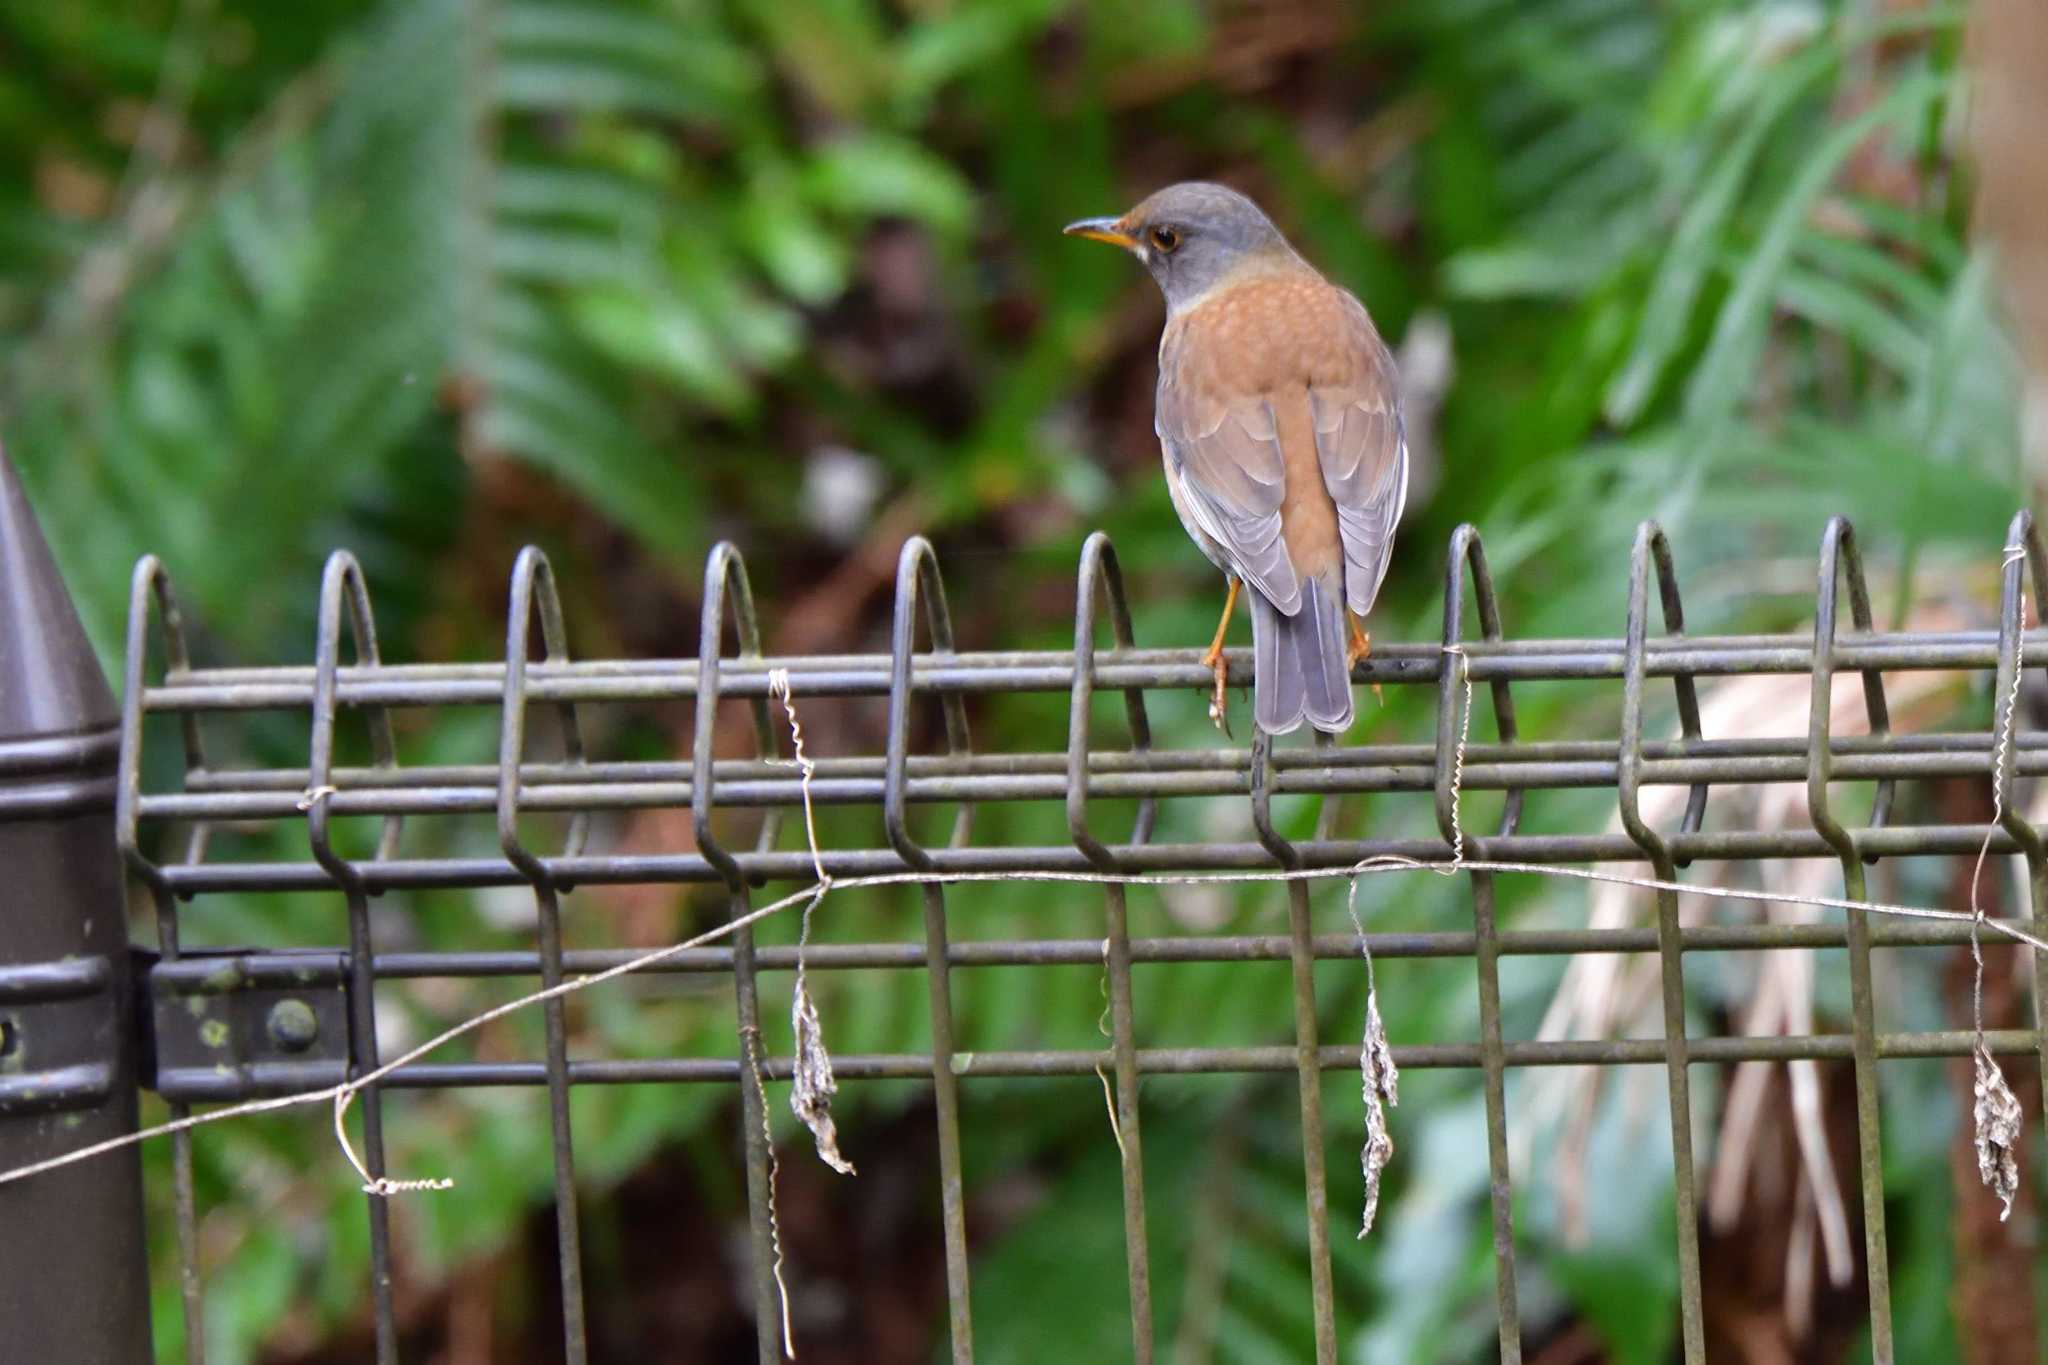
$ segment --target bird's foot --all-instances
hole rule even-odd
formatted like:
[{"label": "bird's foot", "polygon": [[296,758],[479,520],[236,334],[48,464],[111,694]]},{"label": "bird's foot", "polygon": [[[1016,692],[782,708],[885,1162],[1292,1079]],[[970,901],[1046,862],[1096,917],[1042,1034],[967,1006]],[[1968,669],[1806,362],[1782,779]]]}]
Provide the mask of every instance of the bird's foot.
[{"label": "bird's foot", "polygon": [[1202,663],[1212,671],[1213,682],[1208,711],[1211,722],[1227,738],[1233,738],[1229,723],[1226,692],[1227,676],[1227,664],[1220,646],[1214,646],[1202,656]]},{"label": "bird's foot", "polygon": [[[1364,630],[1358,617],[1347,609],[1346,615],[1350,638],[1347,650],[1346,665],[1347,673],[1355,668],[1357,664],[1371,655],[1371,636]],[[1379,684],[1373,681],[1369,685],[1377,703],[1384,704],[1384,698]]]}]

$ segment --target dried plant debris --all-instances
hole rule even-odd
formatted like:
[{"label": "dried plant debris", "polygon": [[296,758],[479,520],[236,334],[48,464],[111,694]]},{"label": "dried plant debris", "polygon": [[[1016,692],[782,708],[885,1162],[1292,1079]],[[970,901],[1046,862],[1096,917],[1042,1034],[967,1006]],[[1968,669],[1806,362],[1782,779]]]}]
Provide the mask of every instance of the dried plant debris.
[{"label": "dried plant debris", "polygon": [[791,1109],[813,1134],[819,1158],[841,1174],[855,1175],[855,1166],[841,1155],[830,1107],[837,1088],[830,1056],[823,1042],[821,1022],[806,981],[799,977],[792,1005],[795,1051]]},{"label": "dried plant debris", "polygon": [[2018,1189],[2017,1149],[2022,1127],[2022,1108],[1986,1046],[1980,1040],[1974,1051],[1975,1073],[1975,1145],[1980,1177],[1985,1186],[1993,1191],[2002,1201],[2001,1222],[2009,1218]]},{"label": "dried plant debris", "polygon": [[1379,1200],[1381,1175],[1395,1150],[1386,1119],[1386,1107],[1398,1106],[1398,1075],[1378,1008],[1376,989],[1369,989],[1364,1037],[1361,1050],[1361,1066],[1366,1140],[1360,1152],[1365,1184],[1362,1223],[1358,1238],[1363,1240],[1373,1229]]}]

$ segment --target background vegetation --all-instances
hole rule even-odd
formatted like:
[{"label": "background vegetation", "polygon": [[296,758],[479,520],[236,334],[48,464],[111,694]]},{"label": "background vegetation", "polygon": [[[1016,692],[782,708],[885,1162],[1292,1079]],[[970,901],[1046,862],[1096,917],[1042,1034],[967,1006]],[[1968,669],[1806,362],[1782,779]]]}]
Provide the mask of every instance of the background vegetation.
[{"label": "background vegetation", "polygon": [[[1420,473],[1376,634],[1428,638],[1449,528],[1480,524],[1513,630],[1588,635],[1619,628],[1628,538],[1646,516],[1672,529],[1694,628],[1797,625],[1824,517],[1856,517],[1888,602],[1984,602],[2004,522],[2025,496],[2017,359],[1988,257],[1970,244],[1961,5],[1848,0],[1509,0],[1112,6],[1045,0],[80,0],[0,9],[0,427],[112,668],[133,558],[161,554],[216,660],[306,659],[320,559],[352,546],[374,585],[386,658],[492,657],[516,547],[538,541],[556,560],[580,654],[690,655],[703,552],[721,537],[745,550],[775,651],[877,648],[896,546],[912,531],[935,537],[968,645],[1052,646],[1066,633],[1080,539],[1109,529],[1134,580],[1141,643],[1202,639],[1218,586],[1169,513],[1149,421],[1158,300],[1125,260],[1060,238],[1058,227],[1184,177],[1224,178],[1253,193],[1402,346]],[[618,1088],[576,1096],[598,1359],[741,1359],[748,1338],[730,1246],[744,1215],[726,1095]],[[1289,1361],[1307,1354],[1291,1080],[1147,1085],[1161,1338],[1184,1360]],[[967,1109],[981,1359],[1115,1359],[1127,1348],[1114,1162],[1094,1081],[977,1086]],[[457,1191],[406,1206],[403,1317],[417,1358],[470,1362],[552,1358],[545,1124],[536,1096],[484,1093],[395,1106],[400,1169],[461,1167]],[[361,1205],[311,1120],[216,1130],[201,1141],[210,1359],[360,1359],[366,1334]],[[847,1188],[792,1160],[784,1196],[811,1360],[924,1360],[941,1333],[943,1290],[921,1088],[853,1084],[842,1099],[862,1180]],[[1339,1249],[1340,1307],[1358,1360],[1489,1359],[1493,1327],[1477,1077],[1415,1074],[1405,1084],[1391,1202],[1373,1242]],[[1665,1360],[1675,1322],[1668,1181],[1654,1163],[1618,1161],[1590,1230],[1564,1226],[1538,1139],[1519,1168],[1528,1342],[1545,1362]],[[1957,1101],[1940,1071],[1887,1070],[1896,1293],[1904,1357],[1957,1359],[1949,1153]],[[588,999],[573,1018],[581,1052],[731,1055],[729,1002],[674,982]],[[1281,978],[1183,968],[1147,983],[1146,1036],[1188,1044],[1286,1037]],[[963,1046],[1093,1045],[1097,979],[983,976],[961,993]],[[921,981],[848,972],[821,999],[837,1049],[898,1051],[923,1041]],[[383,942],[526,942],[531,907],[489,896],[422,896],[381,910]],[[339,910],[319,900],[216,898],[187,912],[198,942],[338,942]],[[1413,962],[1383,976],[1395,1040],[1473,1036],[1469,967]],[[710,910],[689,895],[579,894],[576,943],[662,942]],[[972,933],[1091,932],[1089,911],[998,892],[976,902]],[[1854,1359],[1860,1309],[1844,1291],[1775,1357]],[[1047,745],[1064,703],[1017,700],[975,714],[989,745]],[[1145,928],[1271,924],[1250,900],[1134,906]],[[1770,1285],[1713,1287],[1718,1341],[1785,1317]],[[1380,923],[1444,926],[1470,913],[1457,892],[1386,888]],[[599,742],[619,754],[674,753],[688,716],[617,717]],[[494,716],[411,729],[417,759],[487,754]],[[818,752],[873,751],[880,709],[818,707]],[[1531,690],[1525,733],[1613,712],[1612,695]],[[288,762],[305,735],[281,717],[222,740],[250,761]],[[1509,1033],[1527,1037],[1558,977],[1515,966]],[[1661,1118],[1606,1106],[1594,1151],[1659,1141]],[[482,998],[423,991],[390,1007],[397,1038]],[[1421,733],[1428,700],[1391,694],[1360,733]],[[1326,1029],[1354,1032],[1359,988],[1349,972],[1322,981]],[[984,838],[1062,838],[1043,811],[992,811]],[[907,902],[849,907],[862,936],[915,931]],[[608,832],[626,846],[679,847],[688,829],[656,816]],[[160,1359],[180,1358],[175,1289],[160,1276]],[[1207,742],[1198,696],[1156,721],[1191,744]],[[1598,800],[1531,810],[1560,829],[1606,819]],[[490,1055],[536,1056],[537,1023],[478,1043]],[[1732,1260],[1773,1255],[1769,1221],[1733,1232]],[[1336,1141],[1337,1207],[1356,1207],[1355,1157]],[[1530,897],[1514,914],[1576,918],[1582,903]],[[1385,805],[1374,828],[1429,828],[1427,812]],[[1168,812],[1193,836],[1242,814]],[[425,837],[450,849],[489,837],[460,825]],[[1724,1023],[1737,984],[1695,1002]],[[1900,997],[1940,1009],[1934,975]],[[827,839],[875,838],[851,815]]]}]

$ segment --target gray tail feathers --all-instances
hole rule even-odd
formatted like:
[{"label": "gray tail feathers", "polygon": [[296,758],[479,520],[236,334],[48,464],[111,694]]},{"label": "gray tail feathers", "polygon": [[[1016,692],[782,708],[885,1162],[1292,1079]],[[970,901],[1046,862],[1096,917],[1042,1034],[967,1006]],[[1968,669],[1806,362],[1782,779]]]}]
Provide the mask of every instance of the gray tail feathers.
[{"label": "gray tail feathers", "polygon": [[1348,646],[1340,598],[1334,597],[1316,579],[1305,582],[1300,611],[1292,617],[1280,613],[1257,589],[1251,590],[1254,649],[1254,711],[1257,727],[1270,734],[1284,734],[1296,729],[1305,718],[1322,733],[1341,733],[1351,725],[1354,712],[1346,660]]}]

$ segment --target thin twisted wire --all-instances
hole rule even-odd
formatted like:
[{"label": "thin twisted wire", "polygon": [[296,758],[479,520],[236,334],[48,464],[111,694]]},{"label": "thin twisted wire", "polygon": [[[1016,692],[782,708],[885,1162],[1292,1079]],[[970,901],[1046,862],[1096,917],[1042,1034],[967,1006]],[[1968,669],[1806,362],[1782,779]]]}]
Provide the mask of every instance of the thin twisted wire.
[{"label": "thin twisted wire", "polygon": [[[817,879],[812,895],[801,915],[792,1003],[792,1028],[801,1046],[806,1009],[810,1007],[805,956],[809,941],[813,913],[832,883],[824,864],[815,825],[812,791],[815,765],[805,751],[801,724],[793,702],[789,669],[776,667],[769,675],[770,694],[781,701],[790,727],[793,759],[799,770],[806,833]],[[780,1168],[769,1115],[762,1041],[758,1027],[748,1027],[743,1038],[749,1072],[760,1105],[763,1142],[767,1153],[768,1219],[772,1274],[777,1290],[784,1350],[791,1360],[797,1358],[792,1326],[789,1292],[785,1276],[786,1257],[780,1231],[778,1189]],[[791,1105],[804,1117],[794,1094]]]},{"label": "thin twisted wire", "polygon": [[793,1360],[797,1358],[793,1337],[789,1294],[784,1274],[785,1258],[781,1237],[776,1192],[779,1181],[779,1162],[769,1117],[759,1025],[746,1025],[741,1028],[742,1045],[747,1057],[748,1073],[755,1088],[761,1114],[761,1128],[767,1159],[767,1181],[769,1194],[767,1212],[771,1253],[771,1273],[777,1288],[784,1353]]},{"label": "thin twisted wire", "polygon": [[[1974,863],[1970,883],[1970,945],[1974,967],[1973,1005],[1976,1048],[1984,1049],[1983,987],[1984,973],[1980,934],[1987,920],[1980,898],[1981,877],[1995,832],[2004,814],[2004,770],[2016,723],[2016,714],[2024,668],[2024,629],[2015,632],[2015,653],[2013,677],[2004,701],[2002,718],[1994,717],[1998,732],[1992,766],[1992,814]],[[2025,558],[2025,545],[2008,545],[2002,565],[2008,567]]]}]

